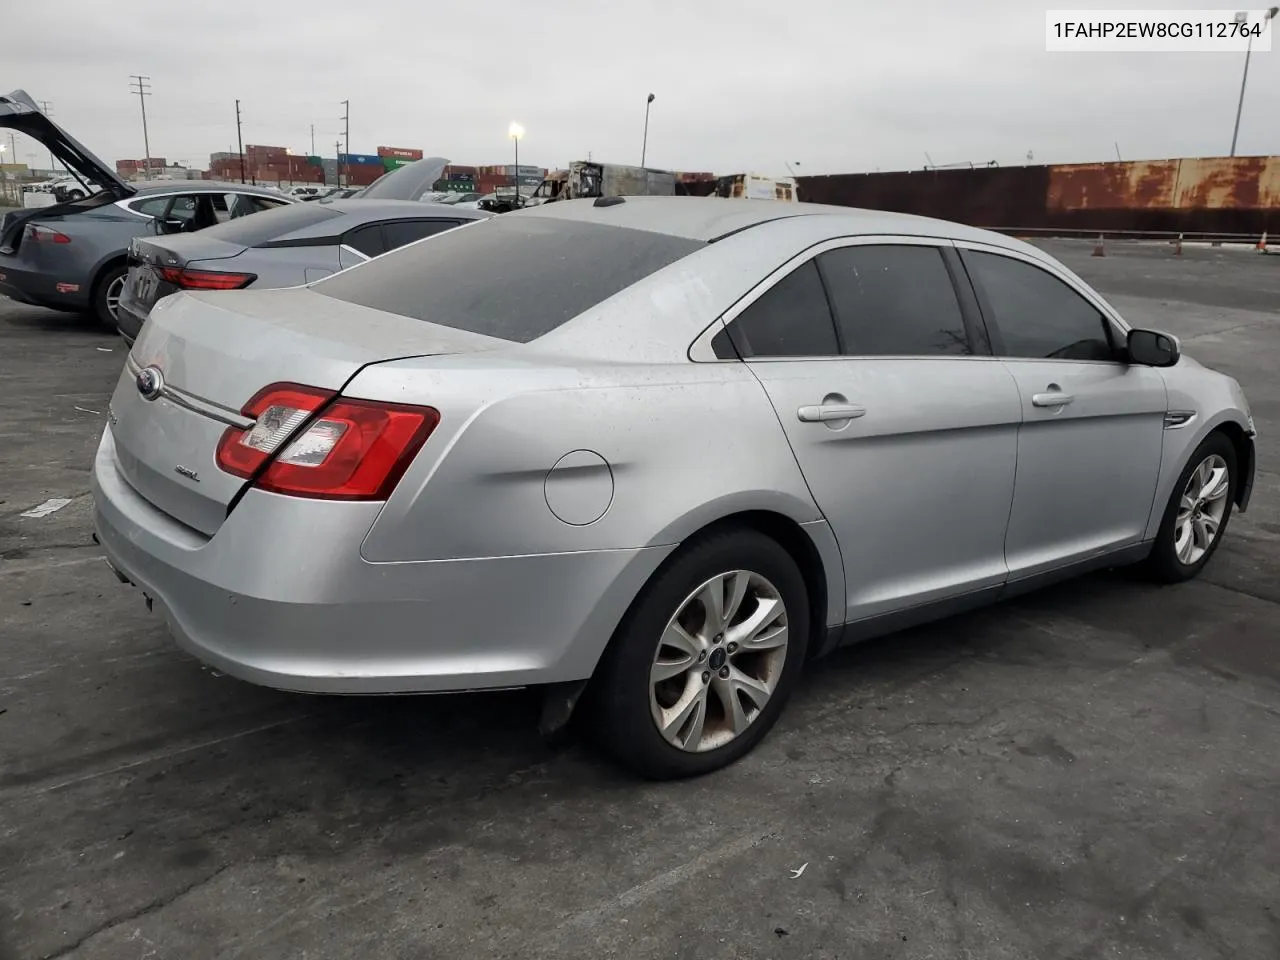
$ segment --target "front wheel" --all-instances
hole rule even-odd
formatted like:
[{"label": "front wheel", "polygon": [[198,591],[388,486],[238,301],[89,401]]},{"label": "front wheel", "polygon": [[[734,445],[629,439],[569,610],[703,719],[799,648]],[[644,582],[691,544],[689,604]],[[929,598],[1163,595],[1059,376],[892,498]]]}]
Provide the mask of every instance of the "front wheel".
[{"label": "front wheel", "polygon": [[788,698],[803,664],[809,631],[808,598],[804,579],[794,560],[775,540],[755,531],[742,529],[715,534],[686,545],[644,589],[622,623],[592,682],[589,704],[596,739],[620,762],[650,779],[667,779],[704,774],[728,765],[753,749],[774,725]]},{"label": "front wheel", "polygon": [[92,309],[95,316],[104,327],[112,331],[118,331],[117,312],[129,270],[123,265],[110,268],[104,272],[95,285],[92,300]]},{"label": "front wheel", "polygon": [[1156,579],[1166,583],[1184,582],[1199,574],[1220,544],[1230,518],[1237,484],[1237,462],[1234,444],[1222,433],[1212,433],[1197,447],[1175,484],[1148,562],[1149,569]]}]

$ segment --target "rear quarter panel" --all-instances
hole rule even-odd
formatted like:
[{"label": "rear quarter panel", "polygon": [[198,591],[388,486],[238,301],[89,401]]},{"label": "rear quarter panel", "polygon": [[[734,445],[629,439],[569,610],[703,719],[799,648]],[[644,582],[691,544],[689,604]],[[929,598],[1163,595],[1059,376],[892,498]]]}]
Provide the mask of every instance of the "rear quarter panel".
[{"label": "rear quarter panel", "polygon": [[112,205],[67,217],[58,225],[58,229],[70,236],[72,242],[65,247],[72,252],[68,268],[74,271],[86,297],[94,280],[101,270],[115,261],[124,262],[131,242],[135,237],[149,235],[149,220],[130,214]]},{"label": "rear quarter panel", "polygon": [[255,274],[256,278],[250,286],[254,289],[292,287],[315,281],[340,270],[336,245],[318,246],[269,248],[265,249],[249,248],[234,257],[207,261],[192,261],[189,266],[195,269],[207,268],[213,270],[245,272]]},{"label": "rear quarter panel", "polygon": [[[801,523],[822,520],[767,398],[750,371],[736,364],[623,365],[576,370],[541,366],[535,361],[488,356],[425,358],[375,365],[362,371],[344,391],[346,395],[436,406],[442,421],[396,489],[365,541],[361,554],[373,562],[450,559],[634,548],[676,543],[705,524],[741,509],[773,510]],[[547,475],[562,457],[575,451],[593,451],[607,463],[596,478],[613,489],[602,517],[577,526],[559,519],[547,502]]]}]

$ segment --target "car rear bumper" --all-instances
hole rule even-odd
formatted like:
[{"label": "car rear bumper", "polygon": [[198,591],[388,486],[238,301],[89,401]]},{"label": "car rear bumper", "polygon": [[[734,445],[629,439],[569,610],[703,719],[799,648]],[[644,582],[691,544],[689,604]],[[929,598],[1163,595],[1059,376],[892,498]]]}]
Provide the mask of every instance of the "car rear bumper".
[{"label": "car rear bumper", "polygon": [[118,305],[116,315],[118,331],[130,345],[135,341],[144,323],[146,318],[140,316],[131,309],[123,301]]},{"label": "car rear bumper", "polygon": [[89,303],[89,291],[86,283],[60,279],[32,270],[18,267],[6,262],[7,258],[0,256],[0,294],[21,303],[64,309],[85,309]]},{"label": "car rear bumper", "polygon": [[128,485],[117,469],[114,443],[109,426],[100,443],[92,475],[96,535],[113,569],[144,592],[167,622],[178,644],[218,670],[254,683],[292,691],[351,694],[434,692],[519,686],[586,679],[635,594],[674,547],[404,563],[369,563],[359,556],[359,545],[382,505],[310,501],[250,490],[211,539],[157,510]]}]

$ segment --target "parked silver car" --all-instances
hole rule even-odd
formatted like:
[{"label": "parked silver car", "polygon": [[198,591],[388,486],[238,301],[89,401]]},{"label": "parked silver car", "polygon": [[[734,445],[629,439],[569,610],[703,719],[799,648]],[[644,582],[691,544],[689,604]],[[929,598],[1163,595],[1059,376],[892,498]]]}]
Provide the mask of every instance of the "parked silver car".
[{"label": "parked silver car", "polygon": [[[91,310],[109,329],[116,329],[116,311],[127,272],[126,257],[130,241],[139,236],[192,231],[230,219],[292,202],[275,190],[236,183],[170,180],[128,184],[48,118],[22,90],[0,97],[0,130],[10,128],[39,140],[60,163],[83,178],[86,192],[95,185],[99,191],[51,206],[10,212],[0,223],[0,293],[20,302],[69,311]],[[71,198],[71,191],[63,189],[59,195]]]},{"label": "parked silver car", "polygon": [[483,212],[402,200],[332,200],[325,198],[210,227],[190,235],[137,239],[130,248],[129,271],[117,313],[119,332],[132,343],[157,301],[179,290],[221,290],[294,286],[311,282],[407,244],[491,215]]},{"label": "parked silver car", "polygon": [[1240,384],[1181,355],[1173,336],[1130,327],[1098,294],[1045,252],[1005,236],[929,219],[793,203],[684,198],[615,198],[561,202],[490,219],[402,249],[300,289],[176,294],[157,305],[115,390],[93,471],[97,534],[112,566],[153,600],[182,646],[226,673],[285,690],[378,693],[550,685],[548,703],[562,708],[584,689],[591,732],[633,769],[659,778],[708,772],[748,752],[775,722],[805,662],[842,644],[1001,598],[1096,567],[1141,561],[1166,583],[1196,576],[1219,546],[1233,508],[1246,509],[1254,480],[1254,426]]}]

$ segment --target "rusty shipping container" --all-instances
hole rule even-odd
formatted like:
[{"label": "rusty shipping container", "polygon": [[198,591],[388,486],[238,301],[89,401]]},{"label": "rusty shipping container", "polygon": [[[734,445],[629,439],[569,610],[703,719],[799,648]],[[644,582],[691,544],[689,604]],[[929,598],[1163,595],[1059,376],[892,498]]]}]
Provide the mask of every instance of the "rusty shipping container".
[{"label": "rusty shipping container", "polygon": [[912,171],[800,177],[799,186],[803,200],[937,217],[983,227],[1013,230],[1151,231],[1255,234],[1280,232],[1280,156],[1189,158],[1147,161]]},{"label": "rusty shipping container", "polygon": [[379,146],[376,150],[377,157],[388,158],[394,158],[412,160],[421,160],[424,156],[423,150],[415,148],[406,148]]}]

